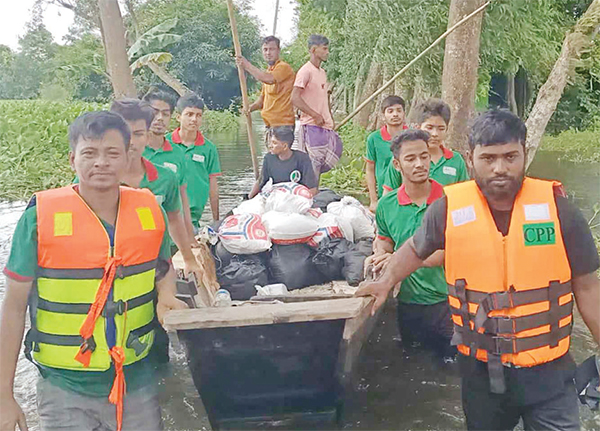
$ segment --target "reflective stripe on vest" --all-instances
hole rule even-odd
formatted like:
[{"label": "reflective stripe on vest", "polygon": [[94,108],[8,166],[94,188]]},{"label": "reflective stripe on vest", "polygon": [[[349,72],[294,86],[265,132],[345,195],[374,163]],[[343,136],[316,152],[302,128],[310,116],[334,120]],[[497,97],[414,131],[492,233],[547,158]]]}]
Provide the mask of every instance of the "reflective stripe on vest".
[{"label": "reflective stripe on vest", "polygon": [[554,195],[555,182],[525,178],[521,189],[515,200],[508,234],[504,237],[497,228],[485,198],[474,181],[452,185],[445,188],[448,201],[445,256],[445,271],[449,289],[449,301],[455,326],[455,336],[453,340],[461,353],[486,361],[493,356],[499,362],[525,367],[546,363],[566,354],[569,348],[572,323],[572,308],[571,271],[563,241]]},{"label": "reflective stripe on vest", "polygon": [[[154,339],[153,329],[155,321],[153,300],[155,296],[154,283],[156,264],[165,228],[162,212],[150,191],[121,187],[118,214],[115,230],[114,246],[111,251],[109,239],[102,223],[73,188],[73,186],[37,193],[38,241],[38,265],[35,322],[28,340],[33,343],[33,359],[39,364],[61,369],[103,371],[108,369],[112,362],[105,334],[105,316],[115,317],[117,346],[124,346],[125,365],[136,362],[147,355]],[[79,332],[94,299],[104,273],[104,267],[112,253],[119,262],[112,288],[113,300],[106,303],[102,315],[96,322],[90,343],[93,350],[88,368],[74,359],[83,341]]]}]

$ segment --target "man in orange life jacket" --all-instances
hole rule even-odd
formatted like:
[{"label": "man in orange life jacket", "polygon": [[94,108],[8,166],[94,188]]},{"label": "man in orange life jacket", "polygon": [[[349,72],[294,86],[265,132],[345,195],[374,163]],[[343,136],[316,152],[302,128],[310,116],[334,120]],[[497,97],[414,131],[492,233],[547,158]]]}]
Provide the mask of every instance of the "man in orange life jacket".
[{"label": "man in orange life jacket", "polygon": [[[0,429],[14,430],[17,423],[22,431],[27,429],[24,415],[13,396],[13,384],[29,299],[31,326],[25,340],[25,353],[38,367],[42,376],[37,385],[37,401],[42,430],[121,429],[160,430],[162,426],[153,367],[146,358],[153,344],[157,316],[160,322],[167,310],[185,308],[185,304],[175,298],[174,272],[171,265],[166,216],[151,191],[119,187],[120,180],[127,167],[127,151],[130,140],[130,129],[118,114],[103,111],[83,114],[69,128],[70,162],[79,178],[79,184],[35,193],[16,228],[10,256],[4,272],[8,279],[0,320]],[[157,292],[158,296],[155,316],[154,301]]]},{"label": "man in orange life jacket", "polygon": [[357,295],[372,295],[376,297],[375,309],[382,305],[392,287],[423,265],[423,261],[437,250],[445,249],[445,269],[454,329],[453,344],[458,345],[462,385],[462,400],[468,430],[496,430],[513,429],[522,417],[526,429],[579,430],[577,395],[573,382],[574,364],[568,352],[572,322],[573,293],[581,315],[596,342],[600,342],[600,283],[595,273],[600,264],[591,232],[583,216],[566,198],[559,183],[525,177],[526,155],[525,150],[526,128],[523,122],[510,112],[494,110],[479,115],[470,132],[468,161],[475,180],[445,187],[445,196],[430,207],[419,230],[394,255],[382,280],[362,285]]}]

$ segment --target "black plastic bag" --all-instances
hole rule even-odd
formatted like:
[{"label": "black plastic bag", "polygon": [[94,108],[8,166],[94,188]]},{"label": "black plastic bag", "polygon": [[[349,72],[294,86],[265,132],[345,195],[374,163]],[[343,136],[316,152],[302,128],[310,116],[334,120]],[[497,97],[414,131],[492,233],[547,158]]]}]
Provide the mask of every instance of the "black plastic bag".
[{"label": "black plastic bag", "polygon": [[348,240],[341,238],[328,239],[326,238],[320,242],[318,248],[313,256],[312,261],[317,269],[324,277],[326,281],[341,280],[343,279],[342,270],[344,266],[344,259],[348,250],[353,244]]},{"label": "black plastic bag", "polygon": [[220,240],[215,244],[215,245],[211,247],[211,251],[215,261],[215,265],[217,270],[223,269],[228,266],[232,259],[235,255],[231,253],[225,248]]},{"label": "black plastic bag", "polygon": [[341,201],[342,197],[333,191],[329,189],[321,189],[313,198],[313,208],[320,208],[325,213],[327,209],[327,206],[329,203]]},{"label": "black plastic bag", "polygon": [[373,239],[364,239],[350,246],[344,257],[344,265],[342,271],[342,275],[349,285],[356,286],[364,279],[364,260],[373,253]]},{"label": "black plastic bag", "polygon": [[271,283],[284,283],[289,290],[306,287],[312,285],[320,284],[325,282],[324,278],[312,262],[312,257],[315,251],[305,244],[281,245],[274,244],[269,255],[269,270]]},{"label": "black plastic bag", "polygon": [[263,286],[268,284],[268,271],[261,255],[233,255],[229,264],[217,272],[217,278],[221,287],[229,291],[233,300],[246,300],[255,295],[256,293],[255,285]]}]

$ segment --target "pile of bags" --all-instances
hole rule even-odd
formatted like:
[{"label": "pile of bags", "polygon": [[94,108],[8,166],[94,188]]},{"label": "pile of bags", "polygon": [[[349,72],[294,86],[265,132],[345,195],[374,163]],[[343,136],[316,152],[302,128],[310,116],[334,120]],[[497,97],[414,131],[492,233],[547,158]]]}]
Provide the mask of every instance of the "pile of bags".
[{"label": "pile of bags", "polygon": [[224,219],[218,230],[220,240],[213,248],[217,269],[218,280],[222,287],[229,290],[233,299],[247,299],[255,294],[254,285],[264,285],[270,283],[284,283],[289,290],[342,279],[355,286],[362,280],[364,259],[372,253],[372,242],[375,235],[375,224],[372,215],[353,197],[341,197],[329,190],[324,190],[313,199],[310,192],[305,186],[292,182],[265,186],[260,194],[251,200],[245,201],[233,210],[233,214]]}]

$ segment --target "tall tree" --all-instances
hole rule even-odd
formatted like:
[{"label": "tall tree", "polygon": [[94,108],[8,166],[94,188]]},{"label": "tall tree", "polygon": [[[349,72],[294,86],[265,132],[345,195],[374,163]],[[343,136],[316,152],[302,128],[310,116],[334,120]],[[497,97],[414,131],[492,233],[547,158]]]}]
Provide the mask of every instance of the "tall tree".
[{"label": "tall tree", "polygon": [[579,59],[583,51],[590,48],[594,37],[600,30],[600,0],[594,0],[578,21],[573,29],[565,38],[562,47],[561,53],[552,70],[547,80],[540,89],[535,103],[526,122],[528,133],[526,146],[528,153],[527,162],[528,166],[532,161],[538,148],[546,127],[556,108],[569,79],[573,75],[576,63]]},{"label": "tall tree", "polygon": [[[445,45],[442,82],[442,99],[451,106],[452,114],[452,119],[450,123],[446,142],[450,147],[464,151],[467,147],[468,120],[473,116],[475,108],[475,97],[478,81],[479,53],[481,31],[483,14],[479,14],[448,36]],[[472,12],[483,4],[484,0],[452,0],[450,4],[448,23],[449,28],[461,19]]]},{"label": "tall tree", "polygon": [[129,66],[129,62],[126,47],[125,31],[121,14],[117,0],[98,0],[99,10],[107,62],[108,70],[115,95],[116,98],[125,97],[136,97],[137,92]]}]

